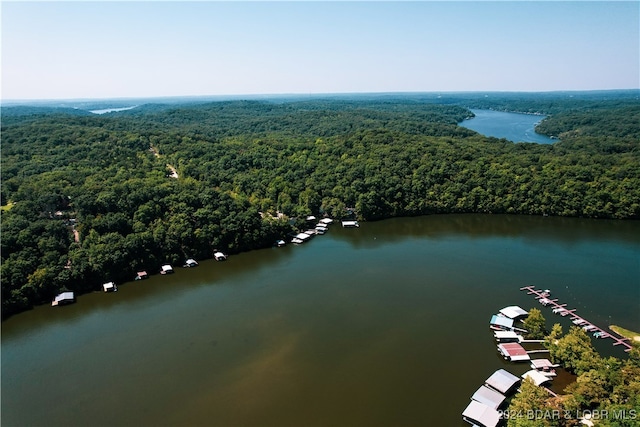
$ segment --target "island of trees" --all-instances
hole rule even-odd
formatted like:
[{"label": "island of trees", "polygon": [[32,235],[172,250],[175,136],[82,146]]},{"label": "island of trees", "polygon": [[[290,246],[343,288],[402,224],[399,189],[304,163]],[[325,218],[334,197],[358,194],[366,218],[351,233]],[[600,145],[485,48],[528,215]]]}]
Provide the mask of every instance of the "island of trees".
[{"label": "island of trees", "polygon": [[[81,109],[61,109],[41,107],[2,107],[1,173],[2,235],[1,245],[2,315],[6,317],[47,301],[61,291],[89,292],[107,281],[130,281],[139,269],[154,272],[165,262],[182,264],[186,258],[209,259],[216,248],[231,253],[269,246],[301,225],[298,219],[310,214],[340,218],[354,213],[360,220],[454,212],[573,216],[596,218],[638,219],[640,214],[640,107],[637,91],[570,97],[564,95],[483,97],[461,96],[391,96],[294,100],[201,102],[188,104],[147,104],[130,110],[98,116]],[[549,145],[518,143],[483,136],[456,124],[471,115],[470,106],[550,115],[538,127],[539,132],[557,137],[559,142]]]}]

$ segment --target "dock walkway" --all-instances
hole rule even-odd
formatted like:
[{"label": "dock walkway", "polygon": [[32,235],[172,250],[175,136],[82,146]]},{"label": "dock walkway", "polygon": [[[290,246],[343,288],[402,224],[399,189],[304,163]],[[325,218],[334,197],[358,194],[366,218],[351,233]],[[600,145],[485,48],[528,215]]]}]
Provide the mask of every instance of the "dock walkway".
[{"label": "dock walkway", "polygon": [[614,331],[607,331],[593,324],[575,313],[576,309],[567,310],[566,308],[567,304],[560,304],[557,299],[550,299],[550,292],[546,290],[538,290],[533,286],[526,286],[519,289],[522,291],[527,291],[527,294],[534,295],[534,298],[538,300],[543,306],[552,306],[553,312],[564,316],[569,315],[574,324],[584,328],[589,332],[596,333],[602,338],[610,338],[614,341],[612,345],[616,346],[621,345],[625,347],[625,351],[628,352],[632,349],[632,345],[628,342],[628,338],[620,336],[614,336]]}]

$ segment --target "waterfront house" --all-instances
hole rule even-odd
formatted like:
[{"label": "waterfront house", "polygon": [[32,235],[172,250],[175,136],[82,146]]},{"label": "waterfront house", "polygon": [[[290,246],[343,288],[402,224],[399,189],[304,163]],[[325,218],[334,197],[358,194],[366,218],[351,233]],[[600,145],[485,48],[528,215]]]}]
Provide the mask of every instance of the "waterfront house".
[{"label": "waterfront house", "polygon": [[75,302],[75,296],[74,292],[65,292],[58,294],[54,299],[51,304],[51,306],[60,306],[70,304]]},{"label": "waterfront house", "polygon": [[102,285],[103,287],[104,292],[113,292],[117,291],[117,287],[114,282],[107,282]]},{"label": "waterfront house", "polygon": [[474,426],[490,427],[494,427],[498,425],[501,419],[500,414],[497,410],[479,402],[472,400],[462,414],[463,420]]},{"label": "waterfront house", "polygon": [[160,274],[164,275],[173,273],[174,272],[172,266],[168,264],[164,265],[161,268]]},{"label": "waterfront house", "polygon": [[486,385],[504,395],[508,395],[520,381],[518,377],[503,369],[499,369],[492,374],[485,382]]}]

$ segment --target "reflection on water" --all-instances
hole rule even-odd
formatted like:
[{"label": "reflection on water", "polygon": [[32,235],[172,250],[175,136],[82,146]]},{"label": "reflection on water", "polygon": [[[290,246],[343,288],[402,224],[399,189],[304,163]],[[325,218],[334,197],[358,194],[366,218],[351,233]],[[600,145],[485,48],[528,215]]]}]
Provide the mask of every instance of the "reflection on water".
[{"label": "reflection on water", "polygon": [[[227,262],[204,261],[195,269],[178,269],[174,275],[121,284],[117,293],[82,295],[74,305],[59,309],[40,307],[2,322],[2,425],[249,425],[304,426],[349,425],[464,425],[460,415],[474,391],[495,370],[502,367],[521,375],[527,366],[508,364],[497,354],[487,321],[503,305],[536,306],[536,300],[517,289],[529,284],[552,289],[555,296],[577,308],[582,315],[600,326],[616,323],[639,330],[640,272],[640,223],[494,215],[443,215],[365,223],[358,229],[342,229],[335,223],[327,234],[303,245],[257,251],[231,256]],[[601,352],[624,357],[624,353],[604,339],[595,343]],[[548,321],[569,321],[543,309]]]}]

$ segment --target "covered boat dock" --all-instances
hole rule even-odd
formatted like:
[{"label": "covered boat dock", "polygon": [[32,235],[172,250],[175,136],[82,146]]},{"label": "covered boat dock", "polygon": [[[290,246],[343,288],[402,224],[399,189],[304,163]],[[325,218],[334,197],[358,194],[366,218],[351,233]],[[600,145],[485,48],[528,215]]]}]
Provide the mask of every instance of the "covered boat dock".
[{"label": "covered boat dock", "polygon": [[504,343],[498,345],[498,351],[507,359],[513,362],[525,361],[529,361],[530,357],[526,350],[518,343]]},{"label": "covered boat dock", "polygon": [[499,369],[486,380],[485,383],[488,386],[502,394],[506,395],[520,382],[520,378],[503,369]]},{"label": "covered boat dock", "polygon": [[471,399],[488,406],[494,409],[498,409],[503,402],[505,401],[506,397],[502,394],[490,388],[483,384],[473,395]]},{"label": "covered boat dock", "polygon": [[496,409],[482,403],[472,400],[462,414],[464,420],[474,426],[493,427],[497,426],[501,419],[500,414]]}]

